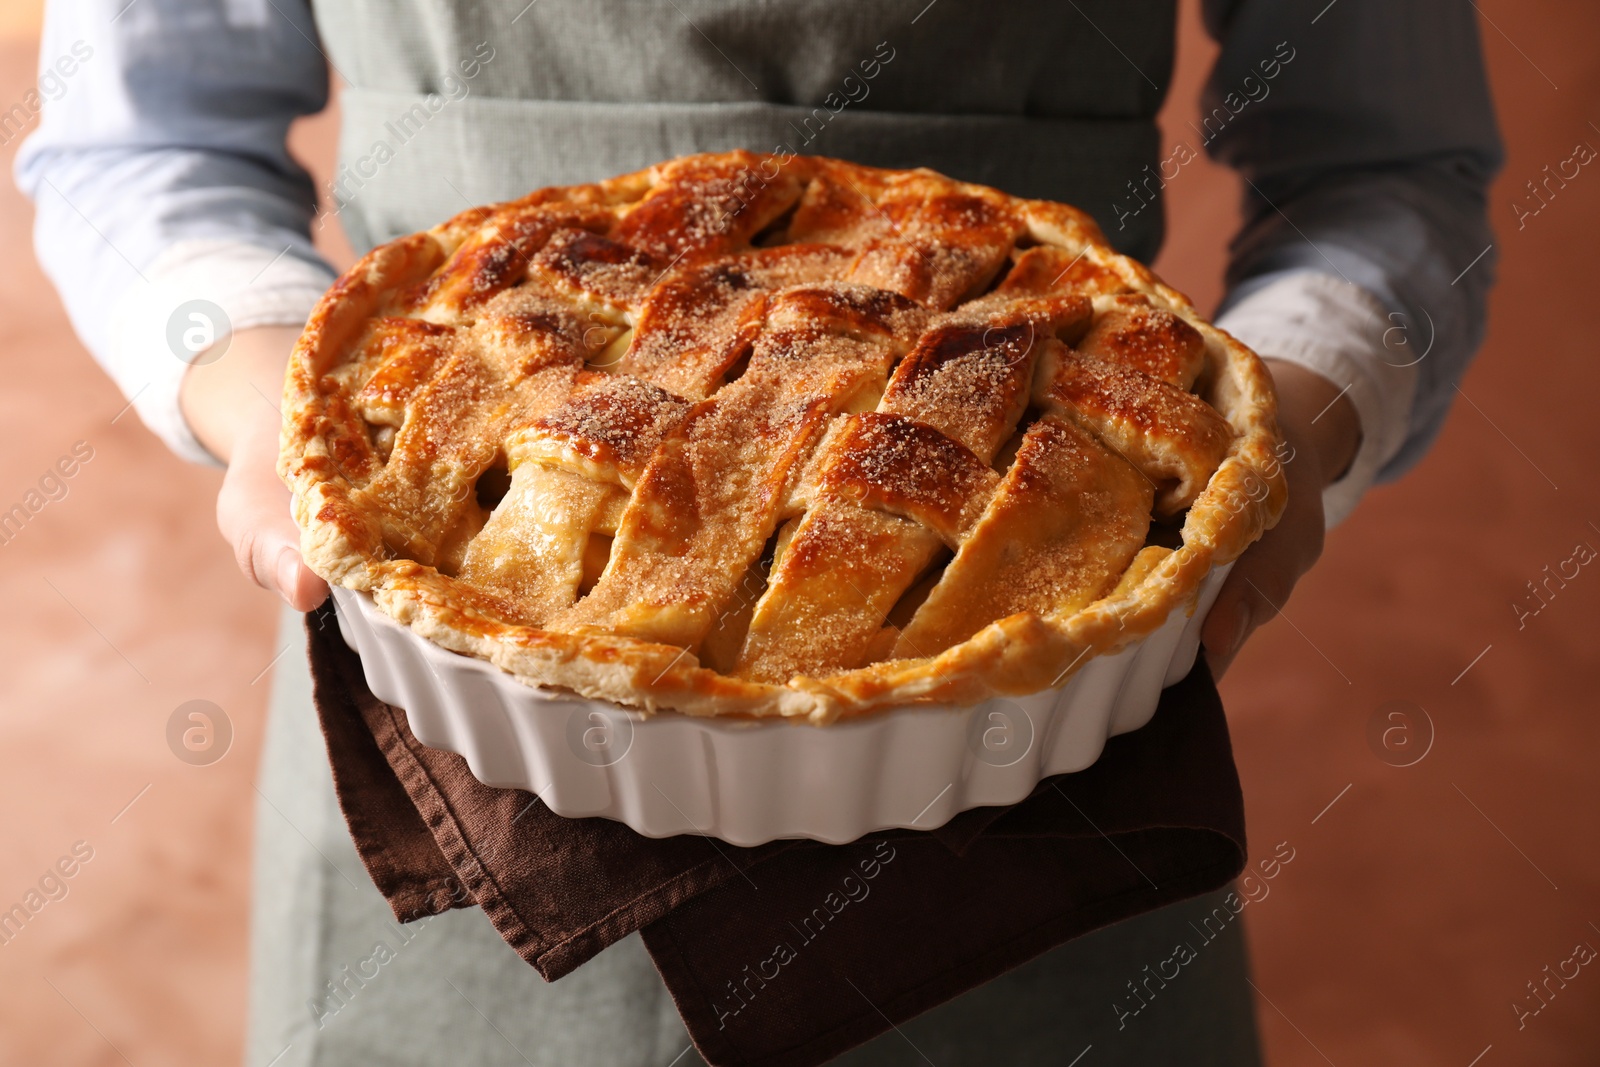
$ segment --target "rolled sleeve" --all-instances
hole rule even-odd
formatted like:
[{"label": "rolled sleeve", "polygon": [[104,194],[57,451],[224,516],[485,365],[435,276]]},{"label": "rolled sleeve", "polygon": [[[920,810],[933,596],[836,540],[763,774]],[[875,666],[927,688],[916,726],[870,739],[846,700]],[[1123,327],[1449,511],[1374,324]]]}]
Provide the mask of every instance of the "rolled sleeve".
[{"label": "rolled sleeve", "polygon": [[[332,277],[327,267],[287,256],[282,250],[239,242],[197,240],[175,243],[144,271],[149,283],[129,290],[111,311],[103,364],[146,425],[179,456],[196,463],[222,465],[195,437],[179,407],[179,387],[196,351],[182,338],[186,329],[202,329],[204,339],[221,343],[231,332],[261,326],[302,326]],[[206,304],[221,311],[220,323]],[[275,406],[278,397],[262,398]]]}]

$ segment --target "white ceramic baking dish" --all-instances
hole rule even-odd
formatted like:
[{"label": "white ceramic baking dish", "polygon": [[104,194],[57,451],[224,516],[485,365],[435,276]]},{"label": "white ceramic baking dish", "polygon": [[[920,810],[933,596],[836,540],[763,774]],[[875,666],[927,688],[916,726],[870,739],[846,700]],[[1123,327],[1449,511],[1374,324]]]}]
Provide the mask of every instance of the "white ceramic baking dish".
[{"label": "white ceramic baking dish", "polygon": [[412,733],[425,745],[458,753],[485,785],[531,790],[560,816],[608,816],[651,838],[699,832],[745,847],[785,837],[843,843],[884,828],[933,829],[969,807],[1011,804],[1025,797],[1044,776],[1084,769],[1097,759],[1109,737],[1145,726],[1152,716],[1162,688],[1184,678],[1195,660],[1201,624],[1230,566],[1209,573],[1190,612],[1174,611],[1159,630],[1118,653],[1088,660],[1061,688],[964,707],[917,705],[819,726],[777,720],[743,721],[636,712],[620,706],[530,687],[487,662],[452,652],[414,633],[379,610],[368,594],[333,587],[340,633],[361,658],[367,683],[376,697],[405,710]]}]

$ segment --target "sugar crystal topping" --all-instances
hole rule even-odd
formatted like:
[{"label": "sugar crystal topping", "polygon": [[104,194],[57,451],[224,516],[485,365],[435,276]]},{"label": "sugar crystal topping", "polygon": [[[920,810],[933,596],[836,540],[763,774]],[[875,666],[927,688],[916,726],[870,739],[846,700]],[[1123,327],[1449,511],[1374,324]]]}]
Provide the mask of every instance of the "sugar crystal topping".
[{"label": "sugar crystal topping", "polygon": [[1088,220],[1060,208],[1046,227],[1025,202],[924,172],[873,171],[827,160],[730,153],[687,158],[617,182],[542,193],[464,215],[434,232],[444,253],[419,281],[392,289],[319,380],[326,397],[316,434],[346,487],[345,536],[375,538],[367,581],[456,583],[475,611],[551,634],[602,635],[670,646],[726,677],[780,685],[896,660],[934,657],[1008,615],[1062,618],[1110,592],[1148,542],[1151,524],[1188,508],[1227,454],[1237,434],[1195,389],[1208,381],[1206,339],[1102,245]]}]

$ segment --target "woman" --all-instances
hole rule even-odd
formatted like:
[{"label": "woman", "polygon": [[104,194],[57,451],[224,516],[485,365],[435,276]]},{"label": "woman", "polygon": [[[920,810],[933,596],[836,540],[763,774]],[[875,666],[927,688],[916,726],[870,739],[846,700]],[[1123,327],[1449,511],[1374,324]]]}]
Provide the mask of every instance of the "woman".
[{"label": "woman", "polygon": [[[333,275],[310,246],[316,193],[283,144],[289,121],[324,107],[330,66],[344,81],[341,163],[329,193],[357,250],[426,227],[468,206],[630,171],[680,153],[739,147],[819,153],[887,167],[927,166],[1019,195],[1067,201],[1094,213],[1118,249],[1149,261],[1161,243],[1161,188],[1199,150],[1237,167],[1250,184],[1219,323],[1268,358],[1293,454],[1289,512],[1237,565],[1204,627],[1208,662],[1219,675],[1252,629],[1273,616],[1321,550],[1323,531],[1347,515],[1374,479],[1398,477],[1425,452],[1479,339],[1492,264],[1483,193],[1502,159],[1470,12],[1446,1],[1207,0],[1206,21],[1223,46],[1192,139],[1163,148],[1154,122],[1171,71],[1172,2],[978,4],[964,0],[900,3],[590,0],[228,0],[82,0],[50,5],[43,57],[63,85],[18,159],[19,182],[38,204],[37,248],[87,346],[120,384],[149,427],[185,458],[227,466],[217,517],[246,575],[284,596],[287,640],[327,589],[302,563],[275,466],[282,367],[302,321]],[[278,666],[260,786],[249,1059],[252,1064],[494,1062],[655,1064],[699,1062],[636,936],[557,983],[545,985],[472,909],[396,928],[356,857],[335,802],[302,658],[286,656]],[[1239,923],[1137,1020],[1116,1009],[1125,979],[1169,948],[1208,897],[1143,916],[1071,943],[848,1054],[840,1063],[1065,1063],[1091,1045],[1095,1063],[1254,1063],[1259,1061]],[[380,939],[391,948],[376,978],[350,977]]]}]

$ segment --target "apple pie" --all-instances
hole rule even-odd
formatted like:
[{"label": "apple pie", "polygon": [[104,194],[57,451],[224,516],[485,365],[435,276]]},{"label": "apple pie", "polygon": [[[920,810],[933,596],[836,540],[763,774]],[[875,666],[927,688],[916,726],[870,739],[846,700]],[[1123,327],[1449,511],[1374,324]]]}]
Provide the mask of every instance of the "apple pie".
[{"label": "apple pie", "polygon": [[280,473],[291,490],[306,563],[331,582],[369,593],[384,612],[447,649],[488,660],[527,683],[648,710],[828,720],[914,702],[964,703],[1058,686],[1089,657],[1116,651],[1158,628],[1172,610],[1190,610],[1199,582],[1276,522],[1285,502],[1271,381],[1260,360],[1137,262],[1114,253],[1088,215],[1062,204],[1021,199],[924,170],[881,170],[830,159],[732,152],[684,157],[630,175],[478,208],[373,250],[332,285],[312,315],[287,368]]}]

